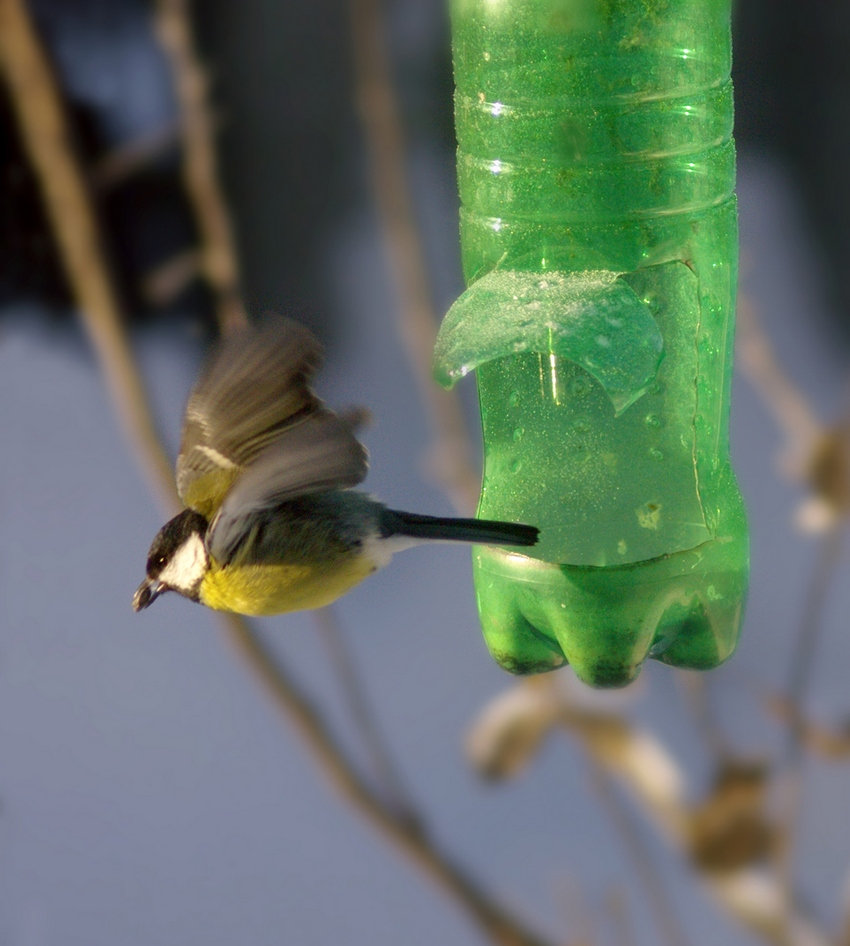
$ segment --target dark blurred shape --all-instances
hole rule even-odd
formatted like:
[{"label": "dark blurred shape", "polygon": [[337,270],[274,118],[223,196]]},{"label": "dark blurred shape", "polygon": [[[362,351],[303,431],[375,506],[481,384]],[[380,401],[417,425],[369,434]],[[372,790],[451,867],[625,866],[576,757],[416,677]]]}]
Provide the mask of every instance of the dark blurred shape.
[{"label": "dark blurred shape", "polygon": [[[212,107],[221,128],[219,149],[224,189],[233,214],[242,267],[244,296],[253,315],[269,310],[291,314],[320,330],[326,340],[335,333],[326,323],[332,303],[328,273],[336,233],[353,210],[361,212],[370,200],[362,144],[354,109],[349,3],[345,0],[321,0],[307,5],[261,0],[247,6],[212,0],[193,10],[203,66],[208,69]],[[60,79],[82,160],[89,173],[107,239],[109,255],[128,311],[136,318],[187,311],[211,322],[209,294],[189,266],[198,236],[182,183],[177,110],[169,65],[155,38],[151,0],[31,0],[31,7]],[[13,119],[0,103],[3,169],[0,245],[6,251],[0,267],[0,301],[35,297],[62,313],[69,303],[49,230],[42,217],[39,196],[17,143]],[[388,8],[389,43],[398,50],[395,65],[410,135],[444,151],[449,167],[453,148],[450,51],[445,12],[398,4]]]},{"label": "dark blurred shape", "polygon": [[777,838],[776,829],[767,818],[767,793],[770,782],[770,772],[767,766],[755,762],[729,760],[718,771],[713,788],[707,798],[691,812],[689,845],[691,860],[700,870],[715,873],[734,871],[766,859],[773,849]]},{"label": "dark blurred shape", "polygon": [[195,26],[204,58],[212,70],[212,97],[221,111],[223,123],[219,152],[226,193],[230,196],[242,264],[244,293],[249,311],[260,312],[269,309],[295,316],[328,336],[323,316],[329,309],[328,255],[334,231],[362,191],[361,149],[353,108],[348,5],[346,0],[315,0],[309,3],[282,3],[278,0],[257,0],[250,4],[235,4],[227,0],[212,0],[195,6]]},{"label": "dark blurred shape", "polygon": [[794,173],[820,253],[829,296],[846,340],[850,335],[850,181],[850,71],[850,4],[840,0],[809,4],[786,0],[741,0],[736,6],[734,31],[735,55],[733,74],[736,97],[736,135],[739,145],[771,150],[783,156]]},{"label": "dark blurred shape", "polygon": [[22,300],[41,300],[53,309],[66,308],[71,302],[51,233],[43,211],[37,184],[23,152],[14,117],[4,88],[0,84],[0,306]]},{"label": "dark blurred shape", "polygon": [[192,249],[197,244],[197,234],[182,184],[176,152],[169,160],[162,160],[102,195],[99,201],[103,222],[111,239],[112,261],[125,295],[128,310],[137,314],[149,314],[154,310],[190,312],[212,322],[212,311],[207,291],[196,270],[195,277],[180,286],[177,293],[160,295],[146,291],[151,275]]},{"label": "dark blurred shape", "polygon": [[[107,251],[128,311],[134,320],[181,311],[212,324],[212,311],[206,289],[198,278],[184,281],[173,294],[154,298],[144,292],[149,275],[193,247],[198,237],[184,190],[176,128],[178,118],[169,67],[153,34],[151,10],[142,0],[33,0],[31,8],[54,65],[65,99],[79,157],[88,173],[108,243]],[[2,186],[0,224],[0,303],[30,298],[46,303],[57,315],[66,314],[71,303],[34,179],[19,143],[15,121],[4,98],[0,103]]]},{"label": "dark blurred shape", "polygon": [[[261,311],[268,308],[290,314],[317,328],[330,308],[328,266],[336,232],[346,219],[372,202],[361,132],[355,111],[350,2],[346,0],[316,0],[310,3],[282,3],[277,0],[258,0],[246,6],[223,0],[210,0],[195,7],[197,34],[214,79],[213,97],[222,109],[223,126],[220,154],[225,185],[231,199],[243,265],[245,294],[250,310]],[[403,130],[409,147],[420,141],[444,154],[450,168],[454,152],[451,53],[447,12],[441,5],[404,2],[384,3],[386,35],[402,110]],[[324,324],[320,332],[327,339],[335,329]],[[455,226],[447,236],[457,243]]]}]

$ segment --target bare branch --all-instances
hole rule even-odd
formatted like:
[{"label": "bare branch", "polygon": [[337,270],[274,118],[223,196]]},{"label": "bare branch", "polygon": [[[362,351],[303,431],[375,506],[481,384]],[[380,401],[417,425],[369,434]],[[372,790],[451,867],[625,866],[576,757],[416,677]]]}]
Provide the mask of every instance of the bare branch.
[{"label": "bare branch", "polygon": [[399,111],[391,77],[382,24],[380,0],[350,0],[357,103],[369,154],[373,189],[398,291],[399,327],[406,351],[434,429],[433,469],[458,511],[468,514],[477,506],[480,480],[472,465],[472,452],[459,402],[455,394],[438,388],[430,374],[439,319],[434,309],[405,168],[405,156]]},{"label": "bare branch", "polygon": [[[571,690],[552,675],[531,689],[524,682],[501,694],[479,714],[466,743],[474,763],[491,777],[509,775],[518,770],[514,760],[528,761],[528,748],[542,745],[548,727],[558,726],[572,734],[599,770],[622,785],[679,855],[697,867],[697,876],[724,911],[774,946],[828,946],[829,938],[808,914],[796,895],[788,900],[776,873],[751,866],[727,852],[723,865],[716,855],[701,862],[694,842],[706,843],[706,835],[695,836],[695,830],[705,829],[708,814],[723,833],[741,816],[745,816],[751,853],[759,855],[764,851],[758,820],[759,783],[742,769],[732,780],[719,778],[720,795],[695,808],[687,803],[684,774],[676,760],[655,736],[610,710],[584,707]],[[517,738],[524,750],[517,756]]]},{"label": "bare branch", "polygon": [[788,377],[780,366],[770,341],[760,325],[754,306],[748,298],[742,295],[738,299],[736,338],[737,364],[753,385],[772,414],[778,427],[785,434],[786,442],[782,457],[782,466],[786,473],[797,479],[805,478],[817,446],[825,434],[825,429],[799,389]]},{"label": "bare branch", "polygon": [[[570,936],[565,942],[565,946],[598,946],[597,937],[595,928],[597,919],[588,902],[580,880],[577,876],[571,875],[558,878],[555,887],[555,901],[564,923],[570,930]],[[626,946],[625,941],[621,946]]]},{"label": "bare branch", "polygon": [[0,59],[25,148],[37,176],[47,217],[54,233],[71,290],[101,364],[112,401],[139,463],[153,488],[168,508],[178,508],[170,462],[161,446],[150,412],[146,410],[146,395],[121,327],[122,316],[104,259],[103,247],[89,197],[73,156],[73,149],[52,72],[21,0],[0,0]]},{"label": "bare branch", "polygon": [[786,895],[790,902],[793,885],[793,860],[803,789],[804,752],[806,741],[805,703],[823,623],[823,612],[828,592],[840,558],[842,546],[842,529],[840,524],[828,530],[823,538],[820,551],[805,599],[795,649],[792,656],[787,693],[788,721],[786,756],[785,800],[783,816],[783,838],[777,865]]},{"label": "bare branch", "polygon": [[632,864],[633,872],[644,892],[655,919],[658,930],[664,940],[671,946],[687,946],[688,940],[670,901],[663,883],[639,829],[626,807],[616,793],[609,776],[598,763],[592,763],[593,773],[597,796],[605,808],[613,825],[619,834]]},{"label": "bare branch", "polygon": [[387,795],[385,802],[394,812],[397,818],[417,832],[421,830],[420,817],[395,763],[387,748],[360,677],[356,671],[353,657],[348,648],[334,608],[327,606],[314,612],[315,622],[328,651],[330,661],[352,719],[360,734],[371,762],[373,771],[379,785],[383,786]]},{"label": "bare branch", "polygon": [[614,943],[618,946],[637,946],[633,924],[630,921],[626,891],[619,888],[613,888],[606,897],[606,910],[615,934]]},{"label": "bare branch", "polygon": [[187,0],[156,0],[156,31],[170,61],[179,104],[184,166],[184,182],[196,214],[202,246],[203,271],[215,294],[218,323],[222,333],[247,324],[247,315],[239,291],[239,273],[230,217],[218,183],[216,154],[214,144],[215,124],[207,103],[206,89],[207,81],[194,46]]},{"label": "bare branch", "polygon": [[246,623],[233,615],[225,615],[231,629],[230,638],[302,738],[332,784],[354,807],[472,915],[484,933],[499,946],[544,946],[545,941],[523,926],[493,901],[458,867],[442,854],[422,831],[392,817],[346,762],[343,751],[337,746],[320,716],[283,671],[278,658],[272,656],[256,635],[248,631]]},{"label": "bare branch", "polygon": [[732,756],[725,735],[713,710],[710,689],[710,681],[702,671],[679,670],[676,674],[676,678],[700,735],[716,764]]},{"label": "bare branch", "polygon": [[839,907],[840,907],[840,914],[838,931],[835,946],[850,946],[850,872],[845,872],[842,885]]},{"label": "bare branch", "polygon": [[141,292],[145,300],[157,305],[164,305],[173,301],[201,272],[202,260],[200,252],[195,249],[188,249],[161,263],[143,277],[141,284]]},{"label": "bare branch", "polygon": [[116,186],[151,164],[178,143],[179,128],[176,122],[169,122],[160,128],[136,138],[108,153],[94,164],[89,171],[89,179],[92,187],[97,191],[106,191]]},{"label": "bare branch", "polygon": [[[198,221],[204,248],[200,258],[191,251],[170,261],[149,276],[146,285],[149,291],[158,292],[161,297],[174,289],[180,279],[189,276],[193,263],[202,267],[216,296],[220,331],[225,333],[246,323],[247,319],[238,288],[238,265],[229,216],[217,176],[212,113],[207,100],[207,82],[196,52],[187,0],[157,0],[157,32],[170,60],[180,105],[185,181]],[[314,612],[315,623],[328,649],[331,662],[377,775],[384,786],[388,803],[394,806],[398,814],[415,824],[417,817],[368,706],[368,701],[334,615],[330,608]]]},{"label": "bare branch", "polygon": [[[805,718],[800,719],[804,749],[814,755],[829,761],[842,762],[850,758],[850,721],[845,721],[842,725],[830,727],[814,721],[807,717],[802,708],[799,715]],[[767,711],[785,725],[790,727],[792,716],[797,710],[791,703],[787,696],[765,691],[762,698]]]}]

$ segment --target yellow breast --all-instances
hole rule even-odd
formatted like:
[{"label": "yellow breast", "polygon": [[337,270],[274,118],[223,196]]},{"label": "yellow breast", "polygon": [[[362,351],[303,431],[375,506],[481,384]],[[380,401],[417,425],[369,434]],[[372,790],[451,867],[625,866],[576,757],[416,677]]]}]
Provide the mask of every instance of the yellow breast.
[{"label": "yellow breast", "polygon": [[214,563],[204,578],[200,590],[200,601],[211,608],[254,616],[261,616],[323,607],[333,602],[376,570],[374,562],[364,554],[354,554],[332,562],[330,566],[273,564],[219,566]]}]

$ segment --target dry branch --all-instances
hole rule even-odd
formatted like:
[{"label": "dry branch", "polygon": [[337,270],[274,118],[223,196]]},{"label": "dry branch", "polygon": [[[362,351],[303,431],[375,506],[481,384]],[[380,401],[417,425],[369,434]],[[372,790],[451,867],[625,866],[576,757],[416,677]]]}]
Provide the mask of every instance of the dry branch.
[{"label": "dry branch", "polygon": [[671,946],[686,946],[689,942],[671,902],[662,879],[655,866],[639,827],[617,794],[609,775],[597,762],[592,767],[597,797],[606,810],[612,824],[617,831],[631,861],[638,884],[642,887],[662,940]]},{"label": "dry branch", "polygon": [[119,185],[136,173],[147,167],[177,145],[179,129],[175,122],[169,122],[158,129],[140,136],[104,155],[89,170],[89,179],[92,187],[97,191],[106,191]]},{"label": "dry branch", "polygon": [[489,939],[500,946],[546,946],[546,941],[521,924],[494,901],[463,871],[438,850],[422,829],[392,817],[347,762],[342,751],[335,743],[325,723],[310,703],[280,671],[279,660],[271,655],[257,636],[248,632],[247,624],[232,614],[224,617],[231,625],[230,640],[239,650],[304,741],[332,784],[368,821],[401,850],[472,916]]},{"label": "dry branch", "polygon": [[[565,678],[553,674],[531,684],[519,683],[494,699],[474,722],[467,741],[468,752],[477,768],[489,777],[511,776],[528,763],[550,732],[565,731],[576,739],[598,770],[624,787],[672,848],[695,867],[697,877],[724,911],[773,946],[829,946],[829,937],[786,890],[778,873],[755,863],[740,863],[732,869],[719,869],[718,858],[713,856],[710,870],[695,860],[695,843],[705,844],[706,804],[694,807],[688,803],[684,773],[676,759],[654,735],[610,710],[586,708]],[[732,819],[742,816],[740,801],[759,801],[751,789],[748,797],[744,778],[738,780],[737,790],[726,794]],[[743,812],[757,832],[762,814],[758,807]],[[728,821],[714,817],[712,822],[728,837]],[[763,849],[753,843],[752,854],[761,856]],[[729,784],[719,779],[718,787],[721,793]],[[719,796],[706,802],[724,802]],[[730,838],[737,845],[739,837]]]},{"label": "dry branch", "polygon": [[781,461],[783,469],[797,480],[805,477],[817,446],[826,431],[806,399],[780,366],[771,344],[760,323],[754,305],[747,297],[742,295],[738,299],[736,335],[736,357],[738,366],[752,384],[773,416],[775,422],[786,438]]},{"label": "dry branch", "polygon": [[371,763],[373,773],[384,792],[383,802],[393,813],[397,819],[405,823],[417,833],[421,831],[420,816],[393,757],[389,751],[359,675],[356,671],[354,660],[346,645],[343,630],[332,605],[313,611],[316,627],[328,651],[329,659],[351,719],[360,734]]},{"label": "dry branch", "polygon": [[431,468],[459,512],[468,515],[477,505],[480,481],[472,463],[472,452],[459,401],[455,394],[437,388],[430,374],[439,319],[434,308],[405,165],[405,152],[399,114],[383,32],[380,0],[350,0],[357,104],[367,146],[372,184],[392,273],[397,285],[400,333],[434,431]]},{"label": "dry branch", "polygon": [[806,702],[817,650],[821,637],[824,610],[828,592],[836,571],[842,549],[842,532],[840,525],[830,529],[823,538],[819,555],[806,594],[795,647],[792,656],[787,693],[788,716],[782,846],[777,852],[777,866],[786,894],[786,899],[790,901],[793,887],[793,862],[802,804],[806,739]]},{"label": "dry branch", "polygon": [[239,270],[229,214],[219,186],[215,146],[215,123],[207,104],[207,80],[196,53],[189,15],[188,0],[156,0],[156,31],[170,62],[179,105],[181,134],[183,149],[184,183],[197,218],[202,248],[202,269],[215,294],[218,323],[222,332],[246,325],[248,321],[239,288]]},{"label": "dry branch", "polygon": [[151,486],[168,509],[179,509],[169,460],[162,447],[147,402],[146,394],[123,330],[123,317],[117,300],[94,210],[76,159],[59,92],[49,62],[36,35],[22,0],[0,0],[0,60],[26,153],[34,169],[41,190],[44,207],[62,259],[69,286],[103,371],[109,393],[122,427]]}]

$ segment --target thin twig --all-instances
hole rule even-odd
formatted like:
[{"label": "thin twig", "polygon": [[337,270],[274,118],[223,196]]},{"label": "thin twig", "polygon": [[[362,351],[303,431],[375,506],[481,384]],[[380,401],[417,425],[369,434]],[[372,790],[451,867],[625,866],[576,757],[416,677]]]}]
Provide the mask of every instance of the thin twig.
[{"label": "thin twig", "polygon": [[629,912],[626,892],[619,888],[613,888],[608,893],[605,900],[607,914],[610,918],[611,926],[614,932],[614,946],[637,946],[634,928],[633,924],[629,922]]},{"label": "thin twig", "polygon": [[657,871],[640,831],[616,792],[609,776],[603,767],[589,756],[598,796],[620,836],[632,864],[634,874],[643,889],[659,932],[664,940],[671,946],[687,946],[688,939],[670,901],[661,878]]},{"label": "thin twig", "polygon": [[[793,861],[802,803],[804,757],[808,732],[804,706],[821,632],[825,602],[841,554],[843,518],[848,512],[847,462],[847,434],[850,412],[831,430],[822,425],[802,393],[781,368],[768,338],[761,327],[752,304],[742,297],[738,311],[738,361],[773,414],[777,424],[787,437],[783,465],[791,475],[806,482],[820,506],[818,517],[825,529],[817,562],[806,595],[795,647],[792,654],[787,694],[788,720],[786,735],[782,834],[775,854],[775,868],[786,912],[790,917],[794,898]],[[786,924],[785,939],[790,943],[790,924]]]},{"label": "thin twig", "polygon": [[779,364],[770,341],[760,324],[754,305],[745,295],[738,299],[736,334],[736,362],[761,397],[786,439],[783,455],[783,466],[795,479],[801,479],[806,475],[814,452],[825,433],[824,427],[799,389],[788,377]]},{"label": "thin twig", "polygon": [[[846,761],[850,756],[850,727],[846,721],[843,725],[826,725],[810,718],[801,710],[803,733],[802,737],[805,750],[815,757],[834,762]],[[794,711],[789,700],[785,694],[772,691],[765,687],[760,687],[761,700],[768,712],[784,725],[788,725]]]},{"label": "thin twig", "polygon": [[824,535],[815,567],[806,595],[795,648],[792,656],[787,693],[788,719],[786,751],[785,802],[783,814],[783,833],[778,855],[778,869],[784,891],[789,904],[793,887],[793,858],[799,822],[803,790],[803,775],[806,728],[805,703],[823,623],[823,613],[829,589],[841,555],[843,524],[839,522]]},{"label": "thin twig", "polygon": [[322,718],[282,670],[279,659],[271,654],[257,635],[249,632],[246,624],[234,615],[224,615],[231,626],[230,640],[239,650],[304,741],[334,787],[371,823],[471,914],[485,934],[499,946],[544,946],[546,941],[526,928],[488,897],[467,874],[440,852],[426,834],[390,816],[386,809],[347,763],[343,751],[334,741]]},{"label": "thin twig", "polygon": [[[595,930],[596,917],[590,907],[579,879],[573,875],[561,879],[555,889],[556,903],[564,923],[570,930],[570,936],[565,942],[565,946],[596,946],[598,940]],[[621,946],[627,946],[626,942]]]},{"label": "thin twig", "polygon": [[381,19],[381,0],[350,0],[357,105],[369,154],[373,190],[398,292],[399,322],[401,336],[434,430],[433,469],[457,510],[468,515],[477,505],[480,480],[473,468],[471,446],[457,395],[438,388],[431,377],[431,367],[438,322],[432,299],[405,166],[405,154],[398,106],[393,86]]},{"label": "thin twig", "polygon": [[[225,334],[247,323],[245,308],[238,289],[238,266],[229,213],[217,176],[213,118],[207,95],[207,83],[197,55],[187,0],[157,0],[157,32],[170,60],[178,96],[183,143],[184,171],[188,194],[198,220],[202,247],[202,262],[215,299],[220,332]],[[385,742],[368,707],[367,697],[332,612],[321,610],[314,612],[314,621],[327,646],[331,662],[351,711],[353,721],[372,760],[374,772],[382,783],[386,796],[398,814],[414,825],[418,818]]]},{"label": "thin twig", "polygon": [[94,190],[101,192],[111,189],[150,165],[169,151],[177,146],[179,130],[177,123],[172,120],[154,131],[144,134],[109,152],[95,163],[89,170],[89,181]]},{"label": "thin twig", "polygon": [[675,677],[694,720],[695,725],[703,741],[713,757],[716,765],[731,757],[729,745],[717,718],[712,703],[710,689],[710,680],[701,672],[679,670]]},{"label": "thin twig", "polygon": [[[113,290],[91,201],[71,145],[67,124],[50,66],[22,0],[0,0],[0,66],[7,82],[32,164],[41,185],[45,206],[77,304],[127,434],[167,508],[178,505],[170,464],[154,429],[150,407],[123,328],[120,310]],[[422,832],[393,816],[357,774],[315,708],[298,689],[280,658],[272,654],[241,616],[222,615],[229,639],[273,698],[274,702],[304,739],[312,755],[337,791],[460,905],[492,941],[500,946],[546,946],[546,941],[538,937],[496,903]]]},{"label": "thin twig", "polygon": [[178,509],[171,464],[161,444],[147,405],[146,393],[122,328],[123,318],[105,258],[105,250],[88,193],[74,157],[72,142],[51,68],[21,0],[0,0],[0,59],[25,149],[39,182],[45,211],[56,239],[68,282],[102,369],[113,406],[150,485],[167,509]]},{"label": "thin twig", "polygon": [[840,911],[838,928],[836,936],[835,946],[850,946],[850,873],[845,872],[840,893]]},{"label": "thin twig", "polygon": [[393,758],[387,748],[359,675],[356,671],[354,660],[346,643],[343,631],[333,607],[327,606],[313,612],[316,625],[328,651],[329,659],[352,719],[363,741],[378,783],[384,787],[387,796],[385,801],[393,810],[398,819],[405,822],[416,831],[421,831],[420,817]]},{"label": "thin twig", "polygon": [[145,300],[156,305],[164,305],[173,301],[200,274],[202,263],[200,252],[194,248],[189,248],[172,257],[146,273],[141,280],[141,294]]},{"label": "thin twig", "polygon": [[787,696],[791,710],[789,722],[790,751],[798,755],[802,749],[805,724],[803,709],[811,676],[813,663],[819,642],[824,608],[828,591],[841,554],[843,529],[838,527],[832,529],[824,536],[816,564],[805,599],[795,651],[792,657]]},{"label": "thin twig", "polygon": [[155,12],[156,31],[170,61],[179,106],[183,153],[184,183],[197,218],[203,255],[203,271],[215,294],[218,323],[222,332],[247,325],[248,319],[239,291],[239,273],[230,217],[219,186],[214,142],[215,123],[207,104],[206,88],[207,80],[196,53],[189,15],[188,0],[156,0]]},{"label": "thin twig", "polygon": [[[552,725],[559,725],[576,737],[593,762],[611,779],[621,784],[683,860],[693,858],[693,807],[689,805],[681,766],[657,738],[625,717],[605,710],[584,708],[573,700],[570,691],[550,684],[537,692],[538,700],[527,699],[533,693],[520,683],[498,698],[480,714],[467,745],[478,745],[477,765],[493,765],[484,751],[487,743],[498,750],[501,730],[516,730],[523,714],[549,719]],[[745,868],[720,872],[698,869],[697,875],[724,911],[772,946],[828,946],[830,940],[807,903],[793,890],[790,911],[783,902],[779,881],[775,874],[759,868]],[[544,703],[547,694],[554,704],[547,708]]]}]

